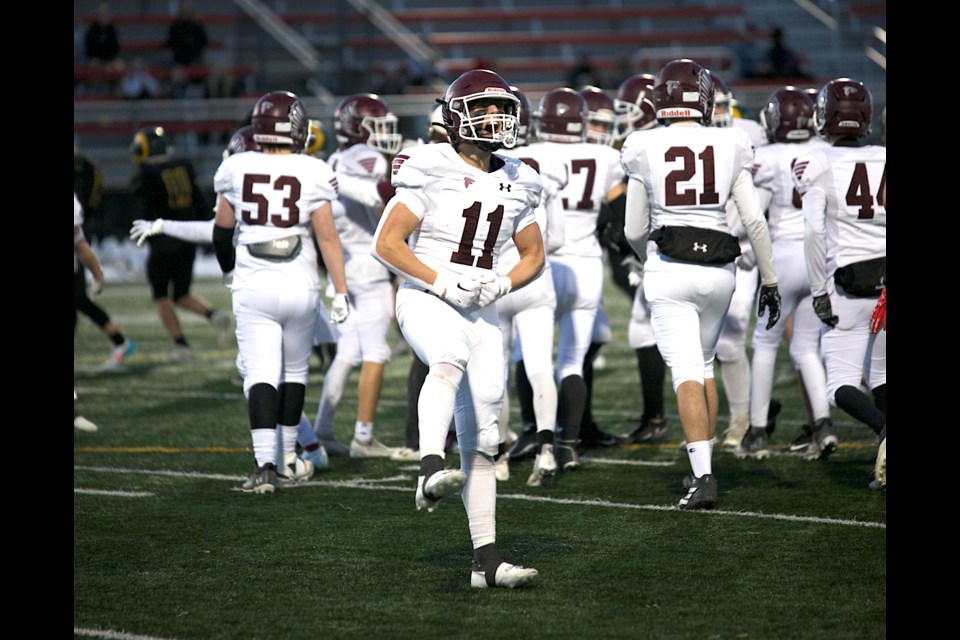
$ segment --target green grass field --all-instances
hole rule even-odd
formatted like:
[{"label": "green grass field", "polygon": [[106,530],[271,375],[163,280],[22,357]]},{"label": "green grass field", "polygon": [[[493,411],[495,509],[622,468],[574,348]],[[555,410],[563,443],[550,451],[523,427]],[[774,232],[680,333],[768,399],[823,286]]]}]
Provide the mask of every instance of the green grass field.
[{"label": "green grass field", "polygon": [[[667,407],[672,444],[586,450],[581,472],[561,476],[552,487],[530,488],[525,483],[532,462],[514,465],[509,481],[498,483],[498,545],[507,561],[537,568],[541,577],[530,589],[480,590],[469,587],[471,545],[462,501],[448,498],[432,515],[414,508],[417,464],[337,458],[309,483],[267,495],[245,494],[238,489],[252,466],[246,404],[240,389],[232,384],[236,347],[218,348],[211,327],[194,316],[180,314],[195,355],[191,364],[165,364],[170,343],[154,312],[146,284],[109,284],[99,300],[138,348],[121,372],[99,370],[110,348],[107,339],[82,315],[76,324],[74,369],[79,411],[100,426],[97,433],[74,432],[74,636],[138,640],[365,638],[474,638],[853,639],[886,637],[886,494],[868,489],[876,453],[873,433],[834,408],[841,448],[827,461],[810,462],[779,454],[763,461],[741,460],[717,448],[712,462],[719,482],[719,504],[713,512],[683,512],[675,508],[688,465],[668,378]],[[603,350],[608,366],[594,373],[594,413],[603,430],[629,432],[642,409],[635,355],[625,342],[629,300],[608,284],[606,301],[614,338]],[[377,437],[389,446],[402,446],[408,352],[389,363],[376,428]],[[796,383],[773,389],[783,408],[771,445],[778,449],[798,435],[805,417]],[[352,436],[356,405],[356,373],[337,415],[336,434],[345,442]],[[194,283],[194,292],[229,310],[229,293],[217,280]],[[315,417],[323,382],[317,366],[307,390],[306,415]],[[512,402],[511,427],[520,428],[516,402]],[[727,409],[722,400],[719,431],[726,427]],[[777,368],[786,369],[786,352],[782,348]]]}]

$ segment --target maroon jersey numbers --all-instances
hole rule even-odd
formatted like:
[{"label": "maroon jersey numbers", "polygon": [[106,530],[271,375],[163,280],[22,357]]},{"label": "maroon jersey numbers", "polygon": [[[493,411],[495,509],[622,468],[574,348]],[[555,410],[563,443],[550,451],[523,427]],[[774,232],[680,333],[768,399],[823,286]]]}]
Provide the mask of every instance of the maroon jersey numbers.
[{"label": "maroon jersey numbers", "polygon": [[[465,220],[464,228],[457,251],[452,252],[450,260],[455,263],[465,265],[474,265],[474,259],[472,252],[473,243],[478,229],[481,212],[481,202],[474,202],[471,206],[464,210],[462,214]],[[494,210],[485,216],[489,224],[489,232],[484,242],[483,249],[480,257],[475,261],[478,268],[493,269],[493,249],[498,236],[504,213],[504,205],[498,205]]]},{"label": "maroon jersey numbers", "polygon": [[269,202],[263,194],[255,191],[255,185],[267,185],[270,181],[270,176],[266,174],[245,174],[243,182],[243,202],[253,204],[253,210],[244,207],[241,213],[242,219],[248,225],[265,225],[270,224],[276,227],[287,228],[299,224],[299,209],[297,205],[301,192],[301,182],[294,176],[280,176],[270,186],[273,190],[286,192],[282,204],[285,209],[285,213],[269,214]]}]

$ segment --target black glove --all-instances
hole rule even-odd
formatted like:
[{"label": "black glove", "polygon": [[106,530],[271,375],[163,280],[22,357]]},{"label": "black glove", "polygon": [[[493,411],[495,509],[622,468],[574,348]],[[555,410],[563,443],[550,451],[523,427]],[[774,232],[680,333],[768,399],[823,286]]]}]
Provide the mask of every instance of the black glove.
[{"label": "black glove", "polygon": [[780,318],[781,308],[781,300],[777,285],[767,286],[763,285],[760,289],[758,304],[758,317],[764,317],[765,310],[769,309],[769,315],[765,329],[770,330]]},{"label": "black glove", "polygon": [[838,323],[839,319],[832,311],[832,305],[828,294],[813,297],[813,305],[815,312],[820,320],[831,327],[835,327]]}]

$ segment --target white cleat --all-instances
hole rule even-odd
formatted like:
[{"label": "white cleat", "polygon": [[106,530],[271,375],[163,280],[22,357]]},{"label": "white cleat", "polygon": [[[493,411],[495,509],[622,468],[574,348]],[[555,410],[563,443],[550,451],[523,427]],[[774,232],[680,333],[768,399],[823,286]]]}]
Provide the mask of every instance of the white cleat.
[{"label": "white cleat", "polygon": [[473,570],[471,576],[471,586],[478,588],[488,588],[492,587],[507,588],[513,588],[525,586],[535,580],[539,574],[537,570],[532,568],[527,568],[520,566],[502,562],[497,568],[493,584],[489,584],[486,574],[482,571]]},{"label": "white cleat", "polygon": [[875,464],[875,477],[874,482],[878,488],[886,488],[886,440],[885,436],[880,443]]},{"label": "white cleat", "polygon": [[509,460],[507,455],[505,453],[495,464],[495,474],[498,481],[504,482],[510,479],[510,475]]},{"label": "white cleat", "polygon": [[437,507],[440,499],[460,493],[466,482],[466,474],[458,469],[444,469],[433,474],[425,482],[425,476],[419,476],[416,495],[416,506],[418,511],[425,508],[432,513]]},{"label": "white cleat", "polygon": [[391,460],[405,462],[418,462],[420,459],[420,454],[419,450],[412,449],[408,447],[402,447],[394,450],[390,457]]},{"label": "white cleat", "polygon": [[558,468],[553,450],[553,445],[547,444],[542,444],[540,453],[536,457],[533,467],[533,470],[527,481],[527,486],[541,486],[548,481],[555,478]]},{"label": "white cleat", "polygon": [[367,443],[363,443],[355,438],[351,440],[349,453],[350,457],[355,459],[362,458],[390,458],[396,450],[381,443],[373,437]]},{"label": "white cleat", "polygon": [[74,425],[76,429],[86,432],[94,432],[98,431],[98,426],[94,423],[83,416],[77,415],[74,420]]}]

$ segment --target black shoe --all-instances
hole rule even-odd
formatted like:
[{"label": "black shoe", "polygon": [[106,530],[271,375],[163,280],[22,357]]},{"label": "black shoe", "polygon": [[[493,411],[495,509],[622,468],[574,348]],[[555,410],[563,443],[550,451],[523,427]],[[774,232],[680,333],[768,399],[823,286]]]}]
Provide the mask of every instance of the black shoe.
[{"label": "black shoe", "polygon": [[802,426],[803,433],[788,445],[782,449],[782,452],[789,455],[805,456],[811,441],[811,436],[813,431],[811,426],[807,424]]},{"label": "black shoe", "polygon": [[521,433],[507,453],[509,461],[513,462],[536,456],[538,446],[537,435],[537,428],[535,424],[524,424],[522,428]]},{"label": "black shoe", "polygon": [[595,422],[588,423],[588,425],[581,427],[580,436],[581,445],[585,448],[591,448],[615,446],[619,444],[618,438],[612,434],[600,430]]},{"label": "black shoe", "polygon": [[832,422],[830,418],[824,418],[815,422],[813,426],[813,431],[810,444],[804,456],[808,460],[827,459],[836,449],[838,445],[838,439],[834,431]]},{"label": "black shoe", "polygon": [[650,422],[649,419],[643,418],[637,427],[620,439],[622,444],[659,443],[668,441],[669,437],[667,424],[667,420],[663,418],[660,422],[654,423]]},{"label": "black shoe", "polygon": [[776,425],[776,419],[781,410],[782,406],[779,400],[771,399],[768,410],[766,430],[768,438],[773,435]]},{"label": "black shoe", "polygon": [[702,509],[709,510],[714,508],[717,500],[717,482],[713,474],[704,474],[703,476],[694,479],[686,494],[678,503],[679,508],[685,510],[693,510]]},{"label": "black shoe", "polygon": [[577,471],[582,467],[577,449],[579,442],[575,440],[559,440],[556,445],[555,450],[555,455],[557,466],[562,472],[566,472]]}]

